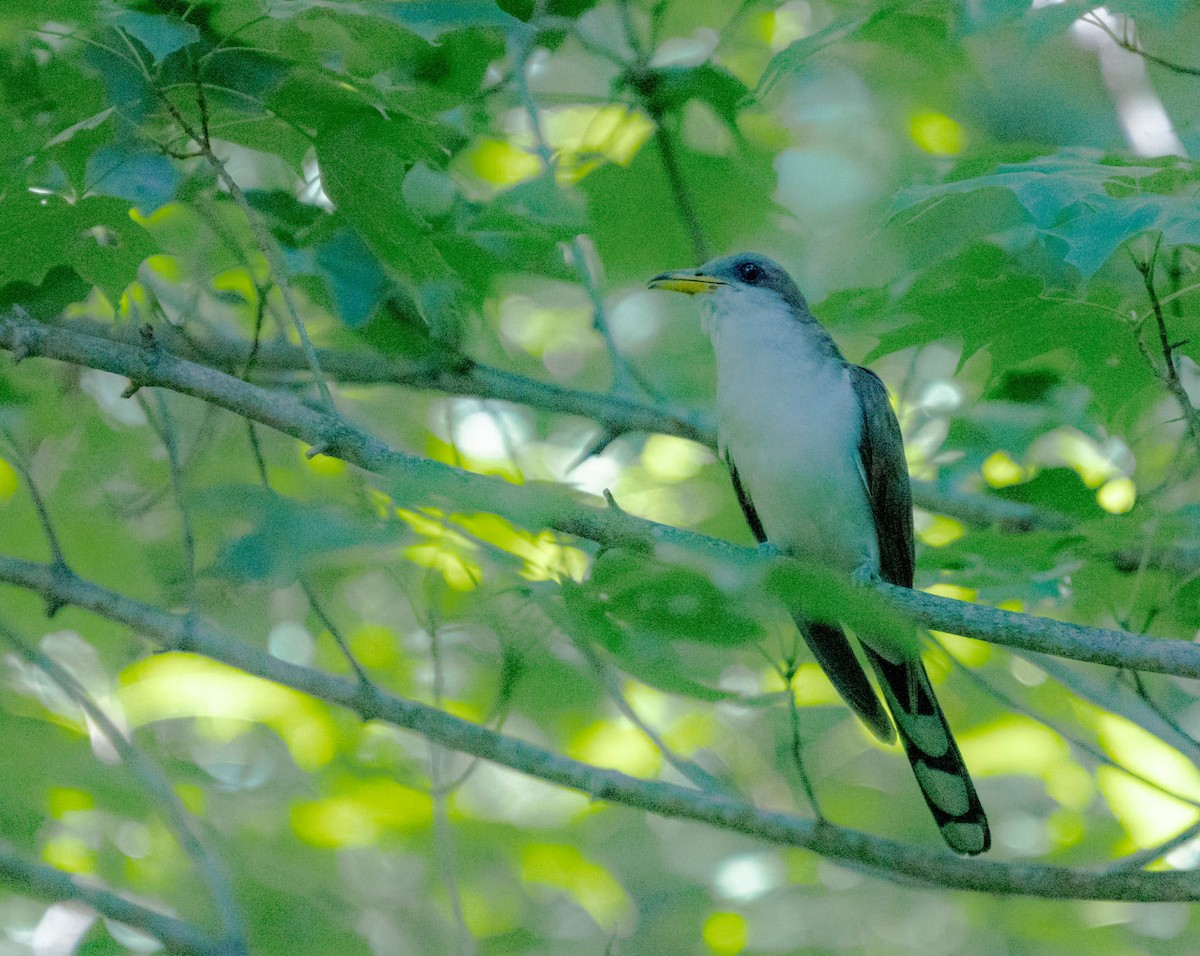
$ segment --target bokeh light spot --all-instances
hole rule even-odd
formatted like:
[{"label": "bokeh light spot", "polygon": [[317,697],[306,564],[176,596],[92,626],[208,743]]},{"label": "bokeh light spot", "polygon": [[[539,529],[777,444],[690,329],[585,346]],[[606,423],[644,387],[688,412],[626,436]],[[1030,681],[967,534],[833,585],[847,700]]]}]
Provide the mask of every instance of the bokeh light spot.
[{"label": "bokeh light spot", "polygon": [[746,943],[746,920],[741,914],[730,912],[714,912],[706,919],[702,931],[702,938],[710,950],[719,956],[734,956],[744,950]]},{"label": "bokeh light spot", "polygon": [[937,112],[929,111],[915,114],[909,120],[909,134],[914,143],[925,152],[939,156],[955,156],[962,152],[966,144],[966,135],[961,125],[946,115]]}]

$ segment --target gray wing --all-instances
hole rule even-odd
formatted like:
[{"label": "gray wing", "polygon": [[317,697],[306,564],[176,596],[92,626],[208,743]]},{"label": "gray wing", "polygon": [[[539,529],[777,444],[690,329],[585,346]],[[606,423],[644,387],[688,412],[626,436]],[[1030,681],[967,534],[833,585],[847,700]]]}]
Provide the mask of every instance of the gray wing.
[{"label": "gray wing", "polygon": [[[890,662],[864,642],[864,650],[876,673],[920,789],[945,841],[957,852],[972,855],[985,851],[990,845],[989,825],[971,778],[920,658]],[[876,526],[881,578],[891,583],[912,588],[915,559],[910,485],[900,428],[881,380],[870,370],[850,365],[851,380],[863,414],[859,449],[863,473]]]},{"label": "gray wing", "polygon": [[859,451],[877,533],[881,578],[890,583],[912,588],[915,560],[911,489],[900,428],[882,381],[871,370],[850,365],[852,385],[862,410],[862,422]]},{"label": "gray wing", "polygon": [[[896,738],[892,722],[858,660],[843,630],[836,624],[807,620],[797,617],[795,621],[800,632],[817,662],[842,698],[875,736],[885,743],[891,743]],[[735,464],[727,454],[726,458],[735,492],[744,515],[757,541],[761,544],[767,540],[763,526],[751,499],[741,481]]]}]

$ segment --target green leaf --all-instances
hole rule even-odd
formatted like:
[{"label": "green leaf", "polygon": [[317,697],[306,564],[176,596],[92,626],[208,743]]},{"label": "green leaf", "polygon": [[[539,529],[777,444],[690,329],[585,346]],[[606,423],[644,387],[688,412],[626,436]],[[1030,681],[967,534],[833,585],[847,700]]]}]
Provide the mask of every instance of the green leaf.
[{"label": "green leaf", "polygon": [[585,640],[597,644],[614,657],[620,668],[646,685],[669,693],[701,700],[714,701],[733,699],[737,695],[715,689],[689,678],[682,660],[670,644],[622,626],[612,620],[603,602],[585,587],[568,582],[563,585],[561,604],[542,597],[541,604],[554,621],[575,640]]},{"label": "green leaf", "polygon": [[732,132],[740,138],[737,122],[738,113],[750,92],[744,84],[725,69],[710,63],[686,67],[662,67],[652,70],[642,82],[642,92],[664,112],[678,114],[690,100],[696,99],[707,103]]},{"label": "green leaf", "polygon": [[110,197],[92,196],[71,204],[54,195],[41,196],[25,191],[9,192],[0,205],[0,285],[15,281],[39,285],[48,272],[57,267],[72,267],[81,276],[101,289],[115,304],[130,282],[136,278],[139,265],[158,249],[150,235],[130,218],[128,203]]},{"label": "green leaf", "polygon": [[[931,186],[910,187],[896,196],[893,213],[915,206],[914,219],[952,195],[997,188],[1012,192],[1044,241],[1061,250],[1061,258],[1086,280],[1093,276],[1124,243],[1148,230],[1158,230],[1167,244],[1200,244],[1200,220],[1194,214],[1200,187],[1200,172],[1195,165],[1176,159],[1127,161],[1088,150],[1072,149],[1018,164],[1000,164],[993,173]],[[1013,224],[985,213],[972,218],[979,238]]]},{"label": "green leaf", "polygon": [[492,27],[505,29],[524,28],[524,23],[492,0],[404,0],[404,2],[379,3],[375,7],[381,15],[393,18],[431,42],[435,42],[447,32],[476,27]]},{"label": "green leaf", "polygon": [[661,564],[629,551],[606,551],[598,557],[587,585],[589,592],[598,598],[615,618],[624,622],[636,633],[645,633],[667,640],[693,641],[724,646],[738,646],[758,639],[761,631],[753,618],[739,612],[732,597],[723,592],[706,576],[686,568]]},{"label": "green leaf", "polygon": [[435,127],[401,115],[386,117],[359,111],[321,130],[316,143],[324,188],[346,219],[354,226],[386,267],[390,268],[411,291],[436,339],[455,342],[460,333],[455,301],[460,284],[432,240],[430,227],[409,208],[403,197],[404,176],[416,160],[439,161]]},{"label": "green leaf", "polygon": [[150,53],[155,61],[161,60],[178,50],[200,40],[200,32],[196,25],[167,16],[146,14],[135,10],[125,10],[112,17],[112,24],[131,35]]},{"label": "green leaf", "polygon": [[197,502],[207,513],[225,509],[242,521],[253,514],[254,529],[224,544],[207,572],[236,582],[267,581],[285,585],[295,581],[298,576],[328,560],[331,556],[352,549],[394,542],[398,536],[394,527],[366,523],[360,518],[332,506],[318,506],[272,494],[264,489],[252,486],[226,486],[207,489],[196,497]]}]

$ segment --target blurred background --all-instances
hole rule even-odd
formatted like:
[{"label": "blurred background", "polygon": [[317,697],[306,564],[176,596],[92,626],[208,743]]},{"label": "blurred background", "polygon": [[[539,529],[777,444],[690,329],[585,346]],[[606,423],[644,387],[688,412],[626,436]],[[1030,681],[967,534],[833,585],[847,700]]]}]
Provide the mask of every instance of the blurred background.
[{"label": "blurred background", "polygon": [[[713,445],[711,353],[693,301],[645,289],[650,275],[747,248],[783,262],[849,358],[880,372],[902,421],[917,503],[919,589],[1084,624],[1192,641],[1200,627],[1196,317],[1200,119],[1200,7],[1178,0],[1079,2],[592,0],[324,3],[303,0],[9,0],[0,11],[0,306],[73,333],[134,343],[147,322],[161,348],[340,414],[398,450],[520,485],[530,512],[559,486],[611,499],[622,511],[749,546],[752,540]],[[795,632],[773,603],[697,559],[650,561],[456,503],[442,485],[396,487],[214,405],[87,366],[31,359],[0,363],[1,854],[94,881],[213,934],[236,911],[252,952],[413,954],[1192,953],[1196,919],[1187,903],[1054,901],[924,887],[723,831],[605,803],[429,743],[196,653],[159,652],[148,633],[54,601],[54,583],[22,584],[17,562],[38,562],[174,614],[192,615],[287,663],[353,676],[342,642],[377,686],[593,765],[680,783],[704,779],[767,808],[811,815],[791,754],[797,739],[824,811],[834,823],[944,853],[900,751],[876,744],[805,656],[787,682]],[[1188,870],[1200,862],[1200,699],[1195,681],[1081,665],[937,633],[925,658],[993,825],[991,861]],[[159,942],[0,869],[0,953],[152,953]]]}]

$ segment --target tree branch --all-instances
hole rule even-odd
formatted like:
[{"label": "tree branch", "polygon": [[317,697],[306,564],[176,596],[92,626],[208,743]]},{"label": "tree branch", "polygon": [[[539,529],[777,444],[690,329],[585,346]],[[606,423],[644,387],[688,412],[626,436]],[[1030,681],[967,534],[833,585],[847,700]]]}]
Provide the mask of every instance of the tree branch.
[{"label": "tree branch", "polygon": [[44,672],[83,711],[150,796],[159,804],[168,827],[207,885],[222,926],[225,950],[233,956],[246,956],[247,948],[237,902],[224,867],[201,836],[194,820],[162,771],[123,732],[75,679],[51,657],[32,646],[0,620],[0,639],[7,643],[29,662]]},{"label": "tree branch", "polygon": [[1152,309],[1158,334],[1163,363],[1163,368],[1155,361],[1141,335],[1141,322],[1136,330],[1136,341],[1152,371],[1164,384],[1178,405],[1194,447],[1200,452],[1200,411],[1192,403],[1180,378],[1174,357],[1174,351],[1181,343],[1171,344],[1160,299],[1155,286],[1155,270],[1159,246],[1157,241],[1153,253],[1147,260],[1133,256],[1135,267],[1141,275]]},{"label": "tree branch", "polygon": [[[1200,68],[1187,66],[1151,53],[1144,49],[1136,37],[1128,34],[1119,37],[1103,17],[1098,15],[1094,11],[1090,11],[1079,18],[1105,32],[1117,46],[1146,60],[1177,74],[1200,77]],[[1125,26],[1127,30],[1130,23],[1129,17],[1123,17]]]},{"label": "tree branch", "polygon": [[145,604],[46,565],[0,557],[0,580],[53,596],[56,600],[125,624],[166,649],[193,652],[357,713],[364,719],[377,719],[415,732],[438,745],[506,766],[522,773],[581,792],[591,797],[664,816],[696,821],[772,843],[803,848],[850,865],[928,885],[1002,894],[1054,898],[1160,901],[1200,900],[1200,884],[1191,872],[1098,872],[1031,863],[982,861],[914,847],[831,824],[759,808],[730,797],[657,781],[648,781],[586,764],[447,714],[432,707],[344,678],[295,665],[250,647],[209,624]]},{"label": "tree branch", "polygon": [[[534,490],[395,450],[342,419],[314,409],[292,396],[267,390],[212,369],[176,357],[150,340],[143,348],[43,324],[17,312],[0,322],[0,347],[27,356],[39,356],[97,368],[202,399],[270,427],[384,478],[384,490],[401,502],[441,508],[454,513],[492,512],[526,528],[549,528],[606,546],[694,555],[750,572],[761,568],[764,558],[755,550],[604,507],[570,488],[541,485]],[[1154,639],[1122,631],[1076,625],[880,584],[873,589],[852,589],[827,571],[787,562],[801,586],[789,589],[804,604],[819,602],[851,624],[900,612],[930,628],[1024,649],[1107,665],[1200,678],[1200,646],[1189,641]]]},{"label": "tree branch", "polygon": [[[507,401],[558,414],[579,416],[592,420],[608,434],[659,433],[688,439],[715,449],[717,445],[715,423],[711,416],[700,411],[644,404],[622,396],[571,389],[479,363],[447,365],[440,363],[360,352],[321,349],[318,353],[321,366],[331,380],[350,385],[384,384],[434,390],[450,394]],[[1074,526],[1067,517],[1026,504],[970,492],[943,489],[925,481],[913,481],[914,503],[923,509],[953,517],[972,525],[997,525],[1008,531],[1065,530]],[[224,371],[239,378],[252,348],[252,344],[228,338],[197,339],[185,336],[169,324],[154,328],[159,341],[177,355]],[[290,372],[304,372],[308,367],[300,348],[281,342],[260,344],[255,362],[257,380],[280,383],[291,382]],[[140,345],[139,333],[134,327],[74,320],[56,325],[82,334]],[[1200,566],[1200,557],[1193,556],[1187,567]]]},{"label": "tree branch", "polygon": [[155,87],[155,93],[173,119],[189,139],[196,143],[200,154],[212,168],[219,182],[223,184],[249,224],[270,271],[272,281],[280,293],[300,342],[307,364],[322,400],[328,411],[333,414],[336,409],[314,346],[307,332],[291,289],[283,258],[268,230],[223,162],[214,153],[208,134],[202,81],[198,77],[196,86],[204,129],[198,130],[184,118],[181,112],[164,91]]},{"label": "tree branch", "polygon": [[196,954],[200,956],[225,956],[229,951],[224,945],[205,936],[191,924],[130,901],[74,875],[69,874],[48,866],[24,860],[9,853],[0,852],[0,879],[16,893],[44,901],[74,901],[86,905],[102,916],[141,931],[159,940],[170,952]]}]

